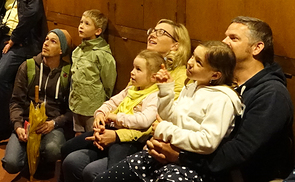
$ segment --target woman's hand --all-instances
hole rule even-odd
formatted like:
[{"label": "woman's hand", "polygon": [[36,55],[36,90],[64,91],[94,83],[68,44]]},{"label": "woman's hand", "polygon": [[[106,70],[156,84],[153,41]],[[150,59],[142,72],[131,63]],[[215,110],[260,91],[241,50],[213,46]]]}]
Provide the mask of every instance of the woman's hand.
[{"label": "woman's hand", "polygon": [[104,147],[108,146],[108,145],[116,142],[116,132],[113,130],[111,130],[105,129],[103,132],[98,135],[96,133],[95,138],[94,146],[95,144],[99,149],[104,150]]},{"label": "woman's hand", "polygon": [[104,126],[100,125],[99,128],[93,128],[94,131],[93,136],[88,137],[84,138],[86,139],[84,140],[93,141],[93,145],[95,145],[98,149],[103,150],[105,149],[99,144],[101,139],[100,133],[103,132],[104,132],[105,128],[104,130]]}]

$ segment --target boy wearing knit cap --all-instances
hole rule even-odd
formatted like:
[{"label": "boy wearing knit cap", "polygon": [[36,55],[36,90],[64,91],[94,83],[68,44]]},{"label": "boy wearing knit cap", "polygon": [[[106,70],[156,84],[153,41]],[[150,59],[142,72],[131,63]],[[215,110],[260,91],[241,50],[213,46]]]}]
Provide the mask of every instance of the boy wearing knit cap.
[{"label": "boy wearing knit cap", "polygon": [[[63,130],[64,123],[72,121],[72,113],[68,107],[69,84],[70,79],[69,72],[70,64],[62,60],[62,56],[66,55],[71,45],[71,37],[66,30],[54,29],[48,33],[42,47],[42,52],[21,64],[16,76],[10,107],[10,111],[11,121],[14,127],[14,130],[10,138],[6,148],[5,155],[2,161],[3,168],[9,173],[17,173],[27,165],[26,146],[28,137],[24,125],[25,121],[29,121],[29,105],[32,100],[34,103],[35,93],[35,85],[39,85],[39,101],[45,103],[46,113],[47,118],[46,122],[38,126],[35,133],[42,134],[40,149],[40,161],[39,168],[43,163],[47,166],[54,166],[56,160],[60,159],[60,148],[66,141]],[[33,76],[30,80],[29,70],[34,72]]]},{"label": "boy wearing knit cap", "polygon": [[69,99],[69,107],[73,112],[74,130],[77,136],[78,135],[86,131],[92,131],[94,118],[93,115],[96,109],[100,107],[103,103],[111,97],[116,79],[116,64],[111,52],[109,44],[105,41],[101,35],[105,30],[107,26],[107,18],[98,10],[94,9],[92,10],[88,10],[83,13],[78,29],[79,37],[82,38],[82,43],[73,51],[72,56],[73,66],[72,64],[71,71],[72,76],[71,89]]}]

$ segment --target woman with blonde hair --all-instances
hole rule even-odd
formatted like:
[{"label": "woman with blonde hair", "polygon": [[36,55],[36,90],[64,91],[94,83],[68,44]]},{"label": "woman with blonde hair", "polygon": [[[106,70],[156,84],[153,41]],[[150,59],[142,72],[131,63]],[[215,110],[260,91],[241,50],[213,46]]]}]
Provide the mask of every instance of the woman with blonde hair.
[{"label": "woman with blonde hair", "polygon": [[[80,158],[84,160],[78,160],[69,153],[82,149],[88,149],[90,144],[92,146],[92,141],[85,141],[85,138],[93,135],[93,132],[87,132],[68,141],[62,148],[62,156],[64,160],[63,165],[63,170],[67,172],[67,174],[71,174],[72,181],[77,180],[91,181],[101,172],[111,167],[115,164],[129,155],[141,150],[149,136],[152,129],[152,127],[145,131],[141,131],[130,129],[121,129],[115,130],[116,135],[112,134],[114,130],[105,129],[103,133],[99,135],[100,140],[94,141],[94,142],[99,144],[103,148],[110,144],[112,144],[107,151],[112,151],[116,157],[113,157],[112,152],[109,152],[109,156],[102,159],[90,159],[87,153],[80,153]],[[165,19],[161,19],[154,28],[150,28],[147,32],[148,37],[147,40],[147,49],[160,53],[165,58],[165,66],[174,80],[175,87],[174,88],[175,95],[174,99],[178,98],[180,92],[184,86],[184,82],[186,79],[186,65],[191,53],[191,45],[188,31],[183,24],[173,22],[172,20]],[[138,143],[138,148],[131,147],[134,142]],[[94,120],[94,125],[99,125],[99,121]],[[119,152],[120,157],[117,156]]]},{"label": "woman with blonde hair", "polygon": [[148,36],[147,45],[147,49],[156,51],[160,53],[164,56],[166,61],[165,64],[166,69],[170,72],[170,74],[175,81],[175,99],[177,99],[181,90],[184,85],[184,82],[186,78],[186,66],[187,62],[191,55],[191,44],[189,34],[186,28],[183,24],[173,22],[172,20],[166,19],[161,19],[157,24],[155,28],[150,28],[147,32]]}]

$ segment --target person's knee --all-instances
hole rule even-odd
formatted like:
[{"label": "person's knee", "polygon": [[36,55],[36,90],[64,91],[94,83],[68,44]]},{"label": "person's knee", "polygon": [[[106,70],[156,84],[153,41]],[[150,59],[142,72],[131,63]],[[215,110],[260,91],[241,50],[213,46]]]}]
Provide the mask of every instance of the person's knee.
[{"label": "person's knee", "polygon": [[83,179],[83,181],[93,181],[93,180],[95,177],[92,172],[91,173],[88,169],[87,171],[87,166],[86,166],[83,171],[82,173]]},{"label": "person's knee", "polygon": [[61,159],[61,147],[57,144],[53,142],[50,142],[46,144],[45,149],[46,150],[42,151],[42,158],[47,162],[54,162],[60,159]]},{"label": "person's knee", "polygon": [[64,172],[68,171],[69,169],[77,165],[76,162],[77,157],[78,156],[74,155],[74,153],[69,154],[63,161],[62,164],[62,168]]},{"label": "person's knee", "polygon": [[82,175],[83,165],[82,165],[78,163],[82,161],[80,161],[75,153],[76,152],[70,153],[63,161],[62,165],[62,169],[65,181],[82,181]]},{"label": "person's knee", "polygon": [[2,160],[2,165],[5,170],[9,173],[11,174],[15,174],[19,172],[24,166],[24,161],[20,161],[16,158],[10,158],[12,159],[4,158]]},{"label": "person's knee", "polygon": [[61,148],[61,159],[64,160],[71,151],[70,151],[68,146],[69,144],[67,141]]},{"label": "person's knee", "polygon": [[98,174],[102,173],[107,170],[108,163],[108,159],[109,158],[105,157],[104,158],[94,161],[89,164],[84,168],[82,173],[84,182],[85,181],[93,181]]},{"label": "person's knee", "polygon": [[[91,165],[87,165],[82,172],[83,180],[84,181],[93,181],[97,174],[93,172],[93,168],[88,166],[90,166]],[[94,170],[96,170],[95,168]]]}]

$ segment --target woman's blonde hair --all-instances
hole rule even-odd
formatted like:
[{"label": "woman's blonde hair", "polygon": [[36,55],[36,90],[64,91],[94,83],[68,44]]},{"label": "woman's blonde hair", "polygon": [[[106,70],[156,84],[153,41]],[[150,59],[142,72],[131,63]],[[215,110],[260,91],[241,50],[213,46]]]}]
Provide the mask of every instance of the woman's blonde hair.
[{"label": "woman's blonde hair", "polygon": [[189,34],[186,28],[183,24],[179,23],[175,23],[174,21],[167,19],[162,19],[156,24],[166,23],[172,26],[174,31],[172,36],[178,41],[178,49],[175,51],[169,51],[166,56],[167,60],[166,61],[166,65],[165,65],[168,70],[172,70],[179,66],[186,65],[189,58],[190,58],[191,52],[191,44]]}]

